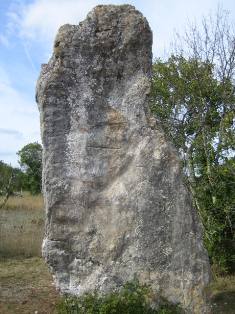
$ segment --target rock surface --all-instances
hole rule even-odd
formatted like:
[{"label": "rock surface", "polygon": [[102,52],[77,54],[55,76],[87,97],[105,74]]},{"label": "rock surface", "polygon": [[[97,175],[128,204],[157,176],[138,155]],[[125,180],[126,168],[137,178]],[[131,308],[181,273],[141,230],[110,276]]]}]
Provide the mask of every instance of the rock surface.
[{"label": "rock surface", "polygon": [[202,290],[209,280],[209,266],[207,254],[202,243],[202,232],[198,217],[191,204],[189,193],[183,183],[179,159],[175,150],[165,137],[159,125],[150,115],[148,109],[148,98],[150,87],[152,34],[147,21],[134,7],[128,5],[110,6],[98,6],[88,14],[87,19],[78,25],[65,25],[61,27],[55,41],[53,56],[47,65],[43,65],[37,88],[37,99],[40,111],[42,139],[44,148],[43,181],[47,220],[45,237],[43,245],[43,253],[54,274],[56,284],[63,293],[79,294],[95,289],[105,293],[136,277],[142,282],[150,284],[156,294],[160,294],[174,302],[180,302],[188,313],[206,313]]}]

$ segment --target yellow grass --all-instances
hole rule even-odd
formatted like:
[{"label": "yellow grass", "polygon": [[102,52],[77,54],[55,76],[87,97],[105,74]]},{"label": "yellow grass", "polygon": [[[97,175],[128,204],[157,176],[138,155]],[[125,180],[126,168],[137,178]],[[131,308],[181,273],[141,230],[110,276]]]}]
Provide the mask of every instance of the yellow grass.
[{"label": "yellow grass", "polygon": [[[5,206],[4,205],[4,209],[9,209],[22,210],[20,209],[29,210],[41,210],[44,208],[43,199],[42,195],[41,194],[33,196],[26,192],[24,192],[23,195],[23,197],[17,196],[10,196]],[[1,202],[1,197],[0,199],[0,204]]]},{"label": "yellow grass", "polygon": [[22,198],[18,196],[10,197],[5,207],[0,210],[0,257],[21,256],[41,256],[41,247],[44,230],[44,217],[43,200],[41,195],[33,196],[25,193]]},{"label": "yellow grass", "polygon": [[211,297],[213,297],[217,294],[223,292],[232,292],[232,290],[235,294],[235,275],[228,275],[224,277],[218,277],[212,282],[208,288],[209,292]]}]

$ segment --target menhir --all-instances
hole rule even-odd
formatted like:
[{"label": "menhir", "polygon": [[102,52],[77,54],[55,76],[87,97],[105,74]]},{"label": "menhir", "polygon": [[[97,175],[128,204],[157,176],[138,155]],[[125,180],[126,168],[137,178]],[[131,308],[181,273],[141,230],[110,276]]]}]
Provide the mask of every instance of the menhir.
[{"label": "menhir", "polygon": [[55,40],[54,53],[48,64],[43,66],[37,87],[37,99],[40,111],[42,139],[44,149],[43,172],[43,182],[46,211],[46,230],[43,246],[43,254],[53,273],[57,287],[64,293],[81,294],[86,291],[95,289],[105,293],[119,287],[125,282],[138,278],[140,282],[149,284],[156,296],[161,295],[171,301],[182,305],[188,313],[207,313],[202,290],[209,281],[209,264],[207,254],[203,246],[201,226],[197,214],[191,204],[189,192],[184,185],[178,156],[175,150],[165,137],[159,125],[149,112],[152,34],[147,21],[132,5],[115,6],[96,6],[80,25],[65,25],[61,27]]}]

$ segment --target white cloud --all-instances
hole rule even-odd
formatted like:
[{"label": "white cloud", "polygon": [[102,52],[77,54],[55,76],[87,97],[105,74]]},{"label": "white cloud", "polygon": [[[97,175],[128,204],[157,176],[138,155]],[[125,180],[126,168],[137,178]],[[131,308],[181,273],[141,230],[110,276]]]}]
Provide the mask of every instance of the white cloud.
[{"label": "white cloud", "polygon": [[[21,16],[22,19],[21,22],[22,29],[21,30],[22,35],[34,39],[47,39],[51,40],[54,36],[59,26],[66,23],[75,23],[78,19],[83,17],[83,9],[85,1],[69,0],[62,0],[58,2],[58,0],[38,0],[33,3],[27,6],[25,6]],[[89,4],[94,1],[88,1],[85,10]]]},{"label": "white cloud", "polygon": [[[41,43],[44,47],[44,51],[48,54],[50,50],[57,31],[60,26],[67,23],[72,24],[77,24],[84,19],[89,11],[99,4],[120,4],[127,3],[127,1],[119,0],[34,0],[30,3],[24,5],[21,1],[15,0],[16,2],[11,7],[7,15],[9,19],[8,26],[8,33],[18,34],[29,46],[34,42]],[[158,25],[155,23],[159,18],[162,19],[161,15],[162,5],[153,1],[147,0],[144,2],[136,0],[129,0],[128,2],[144,13],[148,19],[150,18],[154,33],[158,35],[158,43],[157,47],[163,50],[164,43],[163,38],[168,36],[161,37],[159,40],[159,32]],[[154,44],[154,52],[155,50],[155,42]]]},{"label": "white cloud", "polygon": [[29,99],[30,98],[13,87],[7,74],[1,66],[0,68],[0,144],[0,159],[13,163],[15,166],[17,163],[17,155],[10,152],[16,152],[30,142],[39,141],[40,137],[39,132],[39,114],[35,103]]},{"label": "white cloud", "polygon": [[[18,33],[23,39],[25,43],[30,46],[30,43],[40,42],[44,47],[45,53],[49,52],[58,29],[62,25],[67,23],[72,24],[77,24],[86,17],[87,13],[94,7],[99,4],[118,4],[125,3],[128,1],[116,0],[34,0],[30,3],[24,3],[23,1],[15,0],[14,5],[12,5],[8,14],[9,21],[8,24],[8,33]],[[181,24],[186,18],[182,18],[185,14],[186,10],[182,10],[182,4],[174,3],[172,5],[171,0],[165,0],[165,2],[147,0],[143,1],[137,0],[129,0],[128,2],[133,5],[145,15],[149,21],[152,28],[154,37],[153,50],[155,55],[159,51],[163,54],[165,48],[168,48],[170,39],[173,34],[173,29],[176,24]],[[169,11],[169,6],[173,9]],[[166,22],[166,17],[170,18]],[[181,14],[181,19],[178,18]]]},{"label": "white cloud", "polygon": [[[48,52],[55,37],[56,32],[60,26],[67,23],[72,24],[77,24],[84,19],[89,11],[98,4],[120,4],[128,2],[144,13],[151,25],[154,36],[153,50],[155,54],[160,51],[160,54],[164,54],[164,49],[169,49],[169,44],[173,37],[174,29],[181,32],[189,19],[190,21],[207,14],[215,9],[219,1],[209,0],[200,0],[193,2],[185,0],[179,1],[166,0],[162,1],[158,0],[154,1],[150,0],[130,0],[126,1],[118,0],[31,0],[31,3],[24,0],[11,0],[13,2],[8,13],[8,20],[7,33],[17,33],[26,40],[41,42],[45,47],[45,51]],[[234,11],[231,0],[224,0],[223,4],[234,13]],[[3,36],[2,40],[0,34],[0,41],[7,43],[7,36]]]},{"label": "white cloud", "polygon": [[[9,14],[13,23],[19,23],[20,35],[28,39],[35,40],[49,41],[53,40],[58,29],[62,25],[67,23],[72,24],[77,24],[86,17],[87,13],[95,6],[102,3],[110,3],[113,1],[81,0],[36,0],[31,3],[22,6],[13,9]],[[121,1],[116,1],[114,2],[118,3]]]}]

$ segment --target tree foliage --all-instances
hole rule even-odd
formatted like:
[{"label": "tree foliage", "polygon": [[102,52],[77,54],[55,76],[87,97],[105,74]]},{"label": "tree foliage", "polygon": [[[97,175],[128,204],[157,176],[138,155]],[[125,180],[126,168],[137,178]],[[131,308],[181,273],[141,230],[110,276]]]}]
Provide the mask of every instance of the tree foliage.
[{"label": "tree foliage", "polygon": [[7,164],[2,161],[0,161],[0,195],[6,195],[6,194],[10,189],[10,194],[14,191],[20,191],[22,187],[23,173],[19,168],[15,168]]},{"label": "tree foliage", "polygon": [[33,194],[41,193],[42,166],[42,146],[38,143],[30,143],[26,145],[18,152],[19,160],[19,162],[25,174],[24,187],[25,189],[29,191]]},{"label": "tree foliage", "polygon": [[235,99],[234,73],[235,67],[235,33],[231,33],[226,16],[219,11],[214,21],[203,19],[202,28],[204,32],[200,32],[200,27],[192,26],[186,33],[185,51],[181,49],[179,53],[171,56],[167,61],[157,60],[153,66],[152,101],[152,110],[161,121],[166,132],[179,150],[182,161],[195,204],[198,210],[205,228],[205,242],[212,262],[225,271],[232,270],[234,260],[235,192],[235,184],[234,180],[235,168],[234,152],[235,144],[235,113],[234,109]]}]

